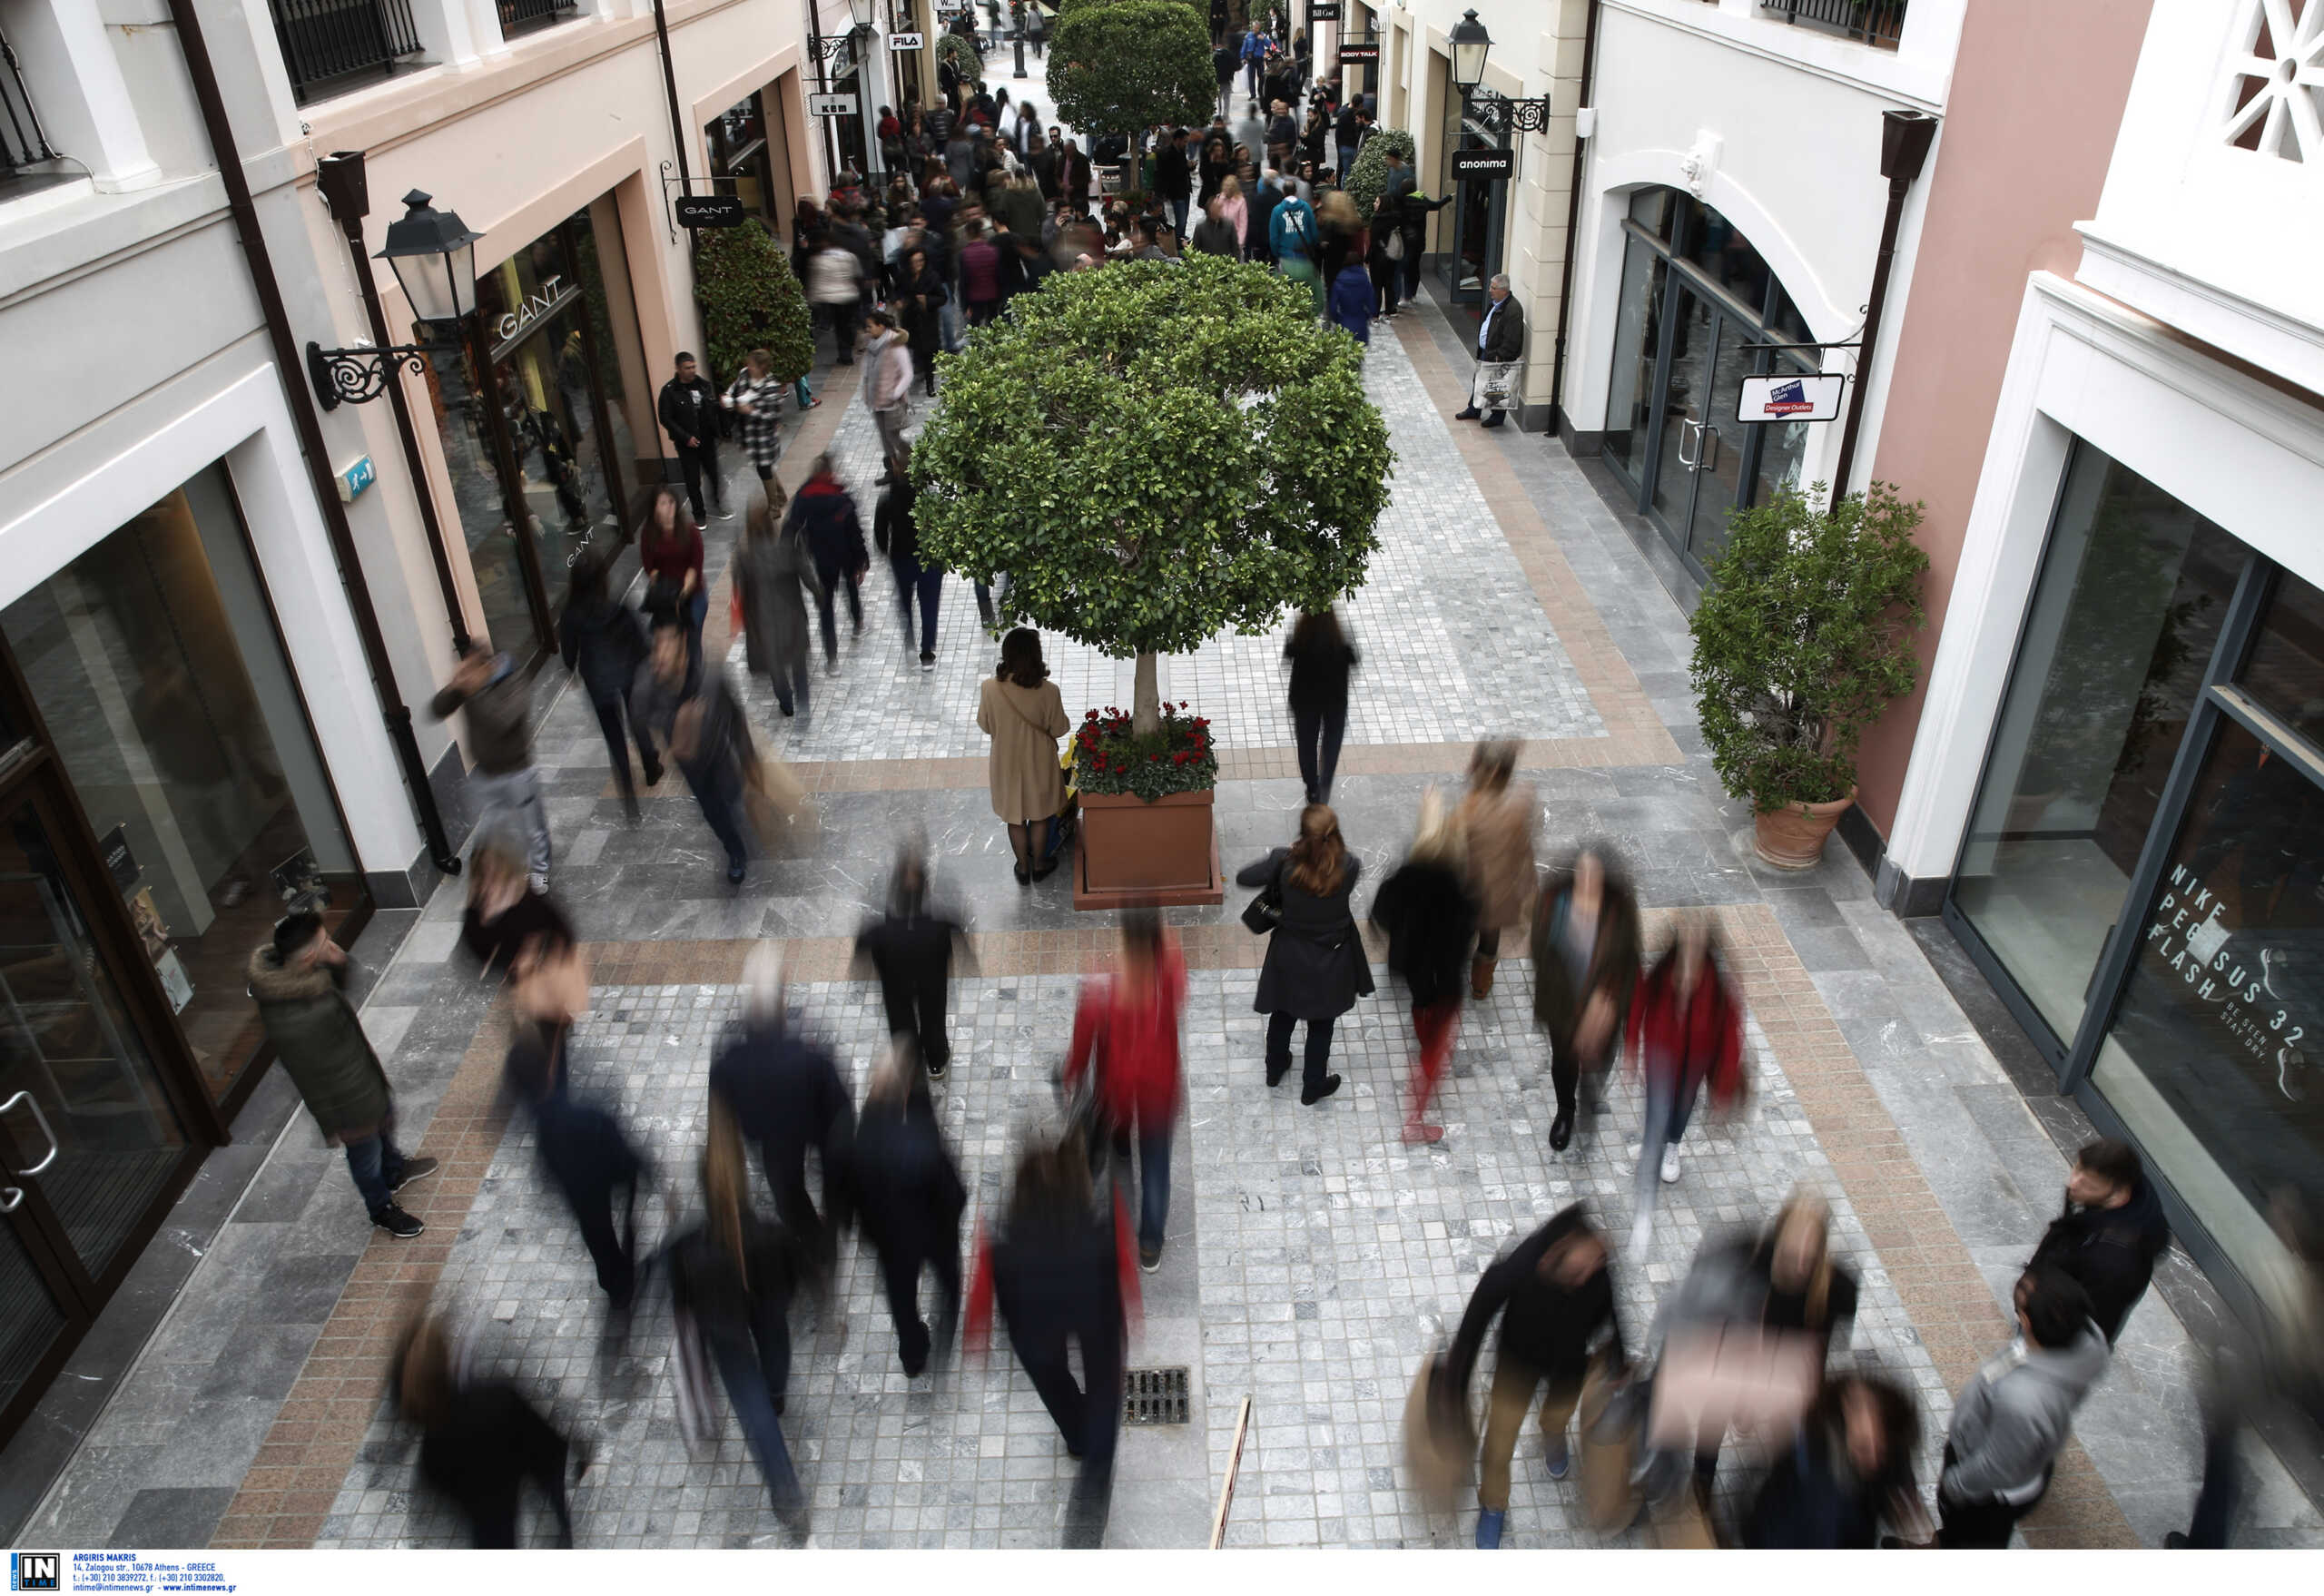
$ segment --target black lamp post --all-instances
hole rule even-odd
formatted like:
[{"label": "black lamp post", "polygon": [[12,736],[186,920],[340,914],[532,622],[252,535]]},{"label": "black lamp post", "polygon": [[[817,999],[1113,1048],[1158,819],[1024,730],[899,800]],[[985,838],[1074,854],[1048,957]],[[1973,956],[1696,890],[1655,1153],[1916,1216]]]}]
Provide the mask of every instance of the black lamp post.
[{"label": "black lamp post", "polygon": [[1025,80],[1029,75],[1026,68],[1024,48],[1024,34],[1026,20],[1024,6],[1037,2],[1037,0],[1012,0],[1013,25],[1014,80]]},{"label": "black lamp post", "polygon": [[[363,403],[387,390],[446,608],[455,655],[466,655],[470,638],[433,495],[429,488],[411,411],[400,383],[392,379],[396,367],[409,361],[416,374],[424,371],[423,351],[428,345],[392,347],[373,271],[363,247],[362,222],[368,212],[368,190],[361,152],[337,152],[317,161],[318,189],[347,239],[375,349],[323,350],[310,340],[306,349],[310,379],[325,411],[344,402]],[[407,298],[422,321],[448,327],[448,338],[456,348],[459,320],[475,309],[474,245],[479,236],[468,231],[456,213],[438,212],[428,206],[429,196],[416,191],[407,198],[408,214],[390,228],[383,258],[389,259]]]},{"label": "black lamp post", "polygon": [[1487,29],[1472,8],[1447,35],[1452,48],[1452,80],[1462,94],[1464,118],[1497,131],[1541,133],[1548,130],[1551,114],[1551,96],[1515,100],[1481,87],[1486,58],[1492,44]]}]

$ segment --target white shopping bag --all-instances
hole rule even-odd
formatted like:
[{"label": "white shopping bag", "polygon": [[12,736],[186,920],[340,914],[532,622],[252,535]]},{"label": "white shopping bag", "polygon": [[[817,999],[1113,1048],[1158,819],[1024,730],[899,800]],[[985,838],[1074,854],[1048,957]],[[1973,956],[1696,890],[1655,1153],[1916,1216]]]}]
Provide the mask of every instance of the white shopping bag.
[{"label": "white shopping bag", "polygon": [[1472,389],[1472,407],[1481,410],[1502,410],[1516,408],[1519,403],[1520,375],[1522,362],[1482,362],[1478,367]]}]

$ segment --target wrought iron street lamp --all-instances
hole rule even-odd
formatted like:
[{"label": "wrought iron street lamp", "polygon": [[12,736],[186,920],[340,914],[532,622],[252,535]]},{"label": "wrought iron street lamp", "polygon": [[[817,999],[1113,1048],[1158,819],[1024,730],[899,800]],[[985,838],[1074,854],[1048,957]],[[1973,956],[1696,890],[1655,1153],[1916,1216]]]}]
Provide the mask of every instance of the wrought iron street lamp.
[{"label": "wrought iron street lamp", "polygon": [[[460,325],[474,311],[476,300],[475,244],[483,235],[469,231],[456,212],[435,211],[428,194],[416,189],[406,196],[407,213],[389,228],[385,247],[375,258],[388,261],[428,342],[326,350],[311,340],[306,350],[310,375],[320,404],[327,412],[341,403],[368,403],[387,390],[393,369],[406,364],[415,375],[423,374],[428,349],[457,345]],[[365,207],[359,156],[351,166],[336,167],[338,194],[327,195],[335,215],[359,220]],[[366,261],[358,267],[368,300],[376,297]]]},{"label": "wrought iron street lamp", "polygon": [[1497,132],[1543,133],[1550,127],[1551,98],[1547,94],[1534,99],[1512,99],[1481,87],[1486,58],[1492,44],[1487,29],[1472,8],[1447,35],[1452,48],[1452,79],[1462,96],[1464,117]]}]

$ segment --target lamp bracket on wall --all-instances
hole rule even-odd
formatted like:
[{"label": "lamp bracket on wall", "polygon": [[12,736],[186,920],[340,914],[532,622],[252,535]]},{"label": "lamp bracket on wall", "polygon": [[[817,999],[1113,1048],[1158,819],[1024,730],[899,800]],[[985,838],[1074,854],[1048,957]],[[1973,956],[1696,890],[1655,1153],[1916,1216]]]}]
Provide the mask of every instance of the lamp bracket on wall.
[{"label": "lamp bracket on wall", "polygon": [[1551,113],[1551,96],[1545,95],[1532,99],[1512,99],[1491,90],[1480,88],[1469,92],[1467,115],[1482,125],[1493,130],[1523,133],[1547,133]]},{"label": "lamp bracket on wall", "polygon": [[363,405],[381,396],[398,365],[408,366],[412,375],[425,375],[427,345],[372,347],[325,350],[310,340],[306,346],[306,358],[310,380],[321,407],[327,413],[344,403]]}]

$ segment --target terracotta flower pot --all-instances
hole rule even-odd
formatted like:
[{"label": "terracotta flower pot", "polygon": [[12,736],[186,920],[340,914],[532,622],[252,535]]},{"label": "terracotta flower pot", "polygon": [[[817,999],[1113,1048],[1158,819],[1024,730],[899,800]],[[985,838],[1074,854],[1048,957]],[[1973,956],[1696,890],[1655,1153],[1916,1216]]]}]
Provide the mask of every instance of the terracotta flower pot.
[{"label": "terracotta flower pot", "polygon": [[1214,789],[1169,794],[1150,802],[1131,794],[1080,794],[1073,902],[1076,910],[1117,908],[1140,902],[1171,905],[1218,904],[1225,895],[1214,827]]},{"label": "terracotta flower pot", "polygon": [[1839,800],[1814,803],[1796,803],[1755,816],[1755,849],[1761,860],[1778,868],[1800,870],[1811,868],[1819,862],[1825,842],[1844,813],[1856,800],[1856,788]]}]

